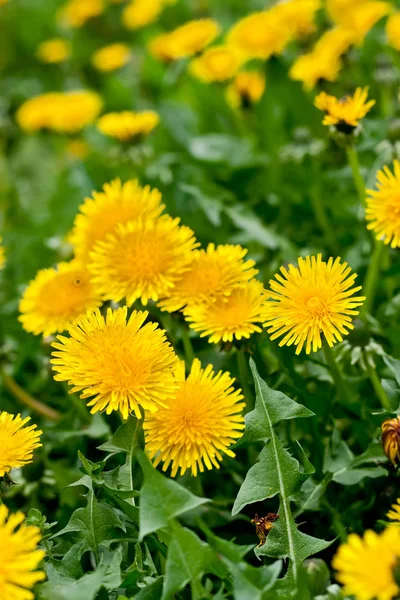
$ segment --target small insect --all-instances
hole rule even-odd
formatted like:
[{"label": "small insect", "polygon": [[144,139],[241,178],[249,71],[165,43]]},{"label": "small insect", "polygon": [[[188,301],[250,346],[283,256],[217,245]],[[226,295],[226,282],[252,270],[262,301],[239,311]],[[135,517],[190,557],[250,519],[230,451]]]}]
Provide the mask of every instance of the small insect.
[{"label": "small insect", "polygon": [[270,531],[273,527],[273,522],[279,518],[279,515],[275,513],[269,513],[264,517],[259,517],[256,512],[254,518],[250,522],[255,523],[256,529],[256,533],[260,541],[257,547],[264,545],[267,537]]}]

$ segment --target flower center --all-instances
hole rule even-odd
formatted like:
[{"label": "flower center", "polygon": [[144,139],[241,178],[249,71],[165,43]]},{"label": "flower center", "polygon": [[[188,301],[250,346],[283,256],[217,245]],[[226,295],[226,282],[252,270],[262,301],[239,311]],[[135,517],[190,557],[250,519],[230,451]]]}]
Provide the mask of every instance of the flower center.
[{"label": "flower center", "polygon": [[62,273],[44,285],[38,297],[38,302],[48,316],[57,315],[75,312],[79,313],[82,306],[90,293],[90,285],[88,280],[83,273]]},{"label": "flower center", "polygon": [[313,296],[306,302],[306,306],[311,316],[315,318],[321,318],[327,315],[328,309],[327,304],[319,297]]}]

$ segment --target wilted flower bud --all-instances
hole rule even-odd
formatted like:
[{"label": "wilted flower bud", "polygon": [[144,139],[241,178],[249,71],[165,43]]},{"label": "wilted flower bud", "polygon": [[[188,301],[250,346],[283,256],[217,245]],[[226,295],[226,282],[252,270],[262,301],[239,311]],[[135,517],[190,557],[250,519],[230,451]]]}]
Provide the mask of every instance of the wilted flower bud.
[{"label": "wilted flower bud", "polygon": [[382,423],[382,439],[383,449],[388,459],[395,465],[400,461],[400,416],[394,418],[386,420]]}]

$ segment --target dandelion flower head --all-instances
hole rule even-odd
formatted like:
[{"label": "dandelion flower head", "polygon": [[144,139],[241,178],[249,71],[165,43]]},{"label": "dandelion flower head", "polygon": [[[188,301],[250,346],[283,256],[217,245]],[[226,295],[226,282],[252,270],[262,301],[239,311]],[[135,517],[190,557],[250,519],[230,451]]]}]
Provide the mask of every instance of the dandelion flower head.
[{"label": "dandelion flower head", "polygon": [[351,274],[351,270],[346,263],[341,263],[339,257],[334,261],[332,257],[326,262],[322,261],[322,255],[299,258],[297,267],[290,264],[288,269],[281,267],[280,271],[270,283],[271,290],[267,295],[271,301],[267,303],[265,326],[272,340],[283,337],[279,345],[296,345],[296,355],[305,347],[306,353],[314,352],[322,347],[322,334],[331,348],[338,341],[343,341],[343,335],[347,335],[353,327],[351,318],[359,313],[356,308],[362,305],[364,297],[353,295],[362,288],[353,286],[357,274]]},{"label": "dandelion flower head", "polygon": [[114,43],[98,49],[93,55],[91,60],[93,65],[98,71],[109,72],[116,70],[127,64],[131,57],[131,50],[126,44],[118,43]]},{"label": "dandelion flower head", "polygon": [[122,21],[124,26],[129,30],[136,30],[144,27],[156,21],[164,8],[164,0],[131,0],[122,13]]},{"label": "dandelion flower head", "polygon": [[189,69],[194,76],[205,83],[210,83],[216,81],[225,81],[233,77],[240,67],[244,60],[243,56],[238,50],[231,46],[227,45],[214,46],[208,49],[201,55],[191,61]]},{"label": "dandelion flower head", "polygon": [[216,375],[211,364],[202,370],[200,360],[194,359],[190,373],[185,380],[184,366],[181,362],[177,376],[178,388],[173,398],[168,402],[168,406],[160,408],[157,412],[147,414],[144,422],[145,446],[156,466],[163,461],[163,472],[172,466],[171,476],[175,477],[179,470],[182,475],[189,469],[194,476],[206,469],[218,468],[224,454],[233,457],[234,453],[229,448],[242,434],[244,427],[243,409],[245,405],[241,391],[233,388],[234,380],[229,373],[220,371]]},{"label": "dandelion flower head", "polygon": [[45,63],[52,64],[62,63],[68,59],[71,53],[71,49],[70,44],[67,40],[60,38],[54,38],[42,42],[39,46],[36,54],[39,59],[40,60]]},{"label": "dandelion flower head", "polygon": [[221,245],[217,247],[213,244],[209,244],[206,250],[195,250],[192,254],[192,261],[188,270],[169,292],[166,298],[163,298],[159,305],[162,309],[172,312],[180,309],[186,306],[229,296],[235,287],[245,284],[259,272],[254,267],[255,263],[251,260],[244,261],[247,251],[238,245]]},{"label": "dandelion flower head", "polygon": [[353,595],[358,600],[390,600],[400,592],[399,588],[394,579],[393,569],[400,555],[400,528],[391,526],[385,529],[382,533],[378,534],[371,530],[367,530],[362,538],[352,532],[348,537],[347,542],[341,545],[332,562],[333,567],[337,570],[336,579],[344,585],[344,594]]},{"label": "dandelion flower head", "polygon": [[155,56],[164,60],[175,60],[191,56],[201,51],[216,38],[220,31],[218,23],[212,19],[201,19],[188,22],[172,31],[157,37],[150,43],[150,49]]},{"label": "dandelion flower head", "polygon": [[105,8],[103,0],[71,0],[61,7],[59,14],[59,19],[68,26],[75,28],[80,28],[89,20],[102,14]]},{"label": "dandelion flower head", "polygon": [[97,122],[97,127],[103,134],[117,139],[124,142],[136,139],[149,134],[159,123],[159,115],[153,111],[134,112],[130,111],[123,111],[118,113],[114,112],[102,115]]},{"label": "dandelion flower head", "polygon": [[352,34],[354,43],[361,44],[368,33],[377,22],[392,11],[392,6],[389,2],[378,0],[328,0],[327,5],[328,10],[335,23],[348,30]]},{"label": "dandelion flower head", "polygon": [[187,306],[184,311],[185,318],[190,323],[190,327],[200,333],[200,337],[209,337],[209,343],[231,342],[235,340],[248,339],[254,333],[263,331],[261,326],[265,319],[265,290],[259,281],[253,279],[247,283],[234,289],[228,297],[221,296],[216,300],[212,299]]},{"label": "dandelion flower head", "polygon": [[165,208],[161,201],[161,193],[156,188],[152,189],[148,186],[140,187],[138,180],[132,180],[122,183],[120,178],[104,185],[101,192],[93,192],[92,198],[86,198],[81,206],[75,219],[73,229],[69,237],[69,241],[73,245],[76,256],[86,262],[89,258],[89,254],[96,242],[104,239],[107,234],[113,231],[117,224],[140,218],[156,219]]},{"label": "dandelion flower head", "polygon": [[84,266],[78,261],[74,260],[68,263],[59,263],[56,268],[49,268],[40,270],[34,279],[30,282],[21,299],[19,307],[20,313],[19,319],[24,329],[37,335],[42,334],[46,336],[63,331],[81,315],[100,306],[102,302],[99,296],[95,291],[91,282],[89,274]]},{"label": "dandelion flower head", "polygon": [[232,83],[228,87],[226,91],[226,97],[229,104],[234,108],[246,108],[260,100],[265,90],[265,79],[264,75],[257,71],[240,71],[235,77]]},{"label": "dandelion flower head", "polygon": [[251,14],[238,21],[227,34],[227,43],[237,49],[249,59],[253,58],[268,59],[271,55],[280,53],[291,39],[292,35],[291,27],[282,27],[281,19],[276,15],[274,11],[259,11]]},{"label": "dandelion flower head", "polygon": [[396,12],[391,15],[388,19],[386,26],[386,34],[389,45],[395,49],[400,51],[400,12]]},{"label": "dandelion flower head", "polygon": [[370,110],[375,103],[374,100],[367,101],[368,93],[368,88],[363,89],[359,87],[352,96],[348,96],[342,99],[340,99],[322,92],[315,98],[315,106],[320,110],[325,112],[325,116],[323,122],[324,125],[335,125],[338,129],[343,128],[345,132],[349,128],[356,128],[360,121]]},{"label": "dandelion flower head", "polygon": [[269,12],[275,15],[283,27],[291,29],[292,38],[301,38],[309,35],[315,31],[315,14],[321,6],[321,0],[285,0],[287,1],[279,2],[272,7]]},{"label": "dandelion flower head", "polygon": [[114,310],[108,309],[104,318],[98,309],[80,318],[75,325],[69,328],[69,337],[58,335],[58,341],[53,344],[54,349],[52,363],[56,374],[54,378],[58,381],[67,381],[72,386],[71,393],[81,392],[81,397],[85,399],[92,398],[87,404],[93,413],[105,410],[107,414],[118,409],[126,420],[131,412],[141,419],[141,408],[151,412],[155,411],[161,406],[166,406],[174,396],[177,384],[174,374],[177,359],[172,347],[168,342],[164,331],[158,328],[157,324],[151,322],[144,324],[149,313],[135,310],[127,319],[127,306]]},{"label": "dandelion flower head", "polygon": [[367,199],[366,218],[369,222],[366,227],[375,233],[377,240],[381,239],[386,244],[394,248],[400,247],[400,162],[396,159],[393,164],[393,173],[387,165],[377,173],[377,190],[367,190]]},{"label": "dandelion flower head", "polygon": [[5,474],[10,472],[12,468],[21,467],[28,463],[32,462],[33,451],[37,448],[41,446],[40,439],[41,431],[37,429],[35,425],[26,426],[30,420],[30,416],[22,419],[20,415],[13,415],[4,411],[0,413],[0,477],[4,477]]},{"label": "dandelion flower head", "polygon": [[382,433],[382,444],[384,452],[387,457],[391,462],[394,465],[398,464],[400,460],[400,417],[396,417],[394,418],[385,420],[381,425]]},{"label": "dandelion flower head", "polygon": [[34,600],[34,596],[31,590],[35,584],[45,578],[45,572],[36,571],[46,552],[37,549],[41,536],[39,527],[24,524],[25,517],[23,513],[19,512],[9,515],[8,508],[4,505],[0,505],[0,559],[2,567],[0,573],[0,597],[4,600]]},{"label": "dandelion flower head", "polygon": [[58,93],[54,92],[34,97],[24,102],[19,108],[16,114],[16,120],[20,128],[28,132],[33,132],[48,127],[49,123],[49,116],[52,112],[54,105],[58,98]]},{"label": "dandelion flower head", "polygon": [[145,306],[149,300],[157,301],[168,292],[189,268],[192,259],[191,252],[198,246],[192,230],[188,227],[179,225],[179,220],[166,215],[155,219],[141,219],[118,225],[104,240],[97,243],[90,255],[89,268],[96,291],[104,298],[118,302],[125,297],[128,307],[138,298]]},{"label": "dandelion flower head", "polygon": [[396,522],[400,522],[400,498],[397,498],[396,503],[393,504],[387,514],[387,517],[391,520]]}]

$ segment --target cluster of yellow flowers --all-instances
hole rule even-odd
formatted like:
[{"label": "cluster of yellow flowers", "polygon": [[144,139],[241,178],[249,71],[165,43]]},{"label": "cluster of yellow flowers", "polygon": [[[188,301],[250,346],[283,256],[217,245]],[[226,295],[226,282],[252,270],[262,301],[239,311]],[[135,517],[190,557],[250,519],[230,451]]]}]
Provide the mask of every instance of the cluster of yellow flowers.
[{"label": "cluster of yellow flowers", "polygon": [[[37,569],[44,556],[44,551],[37,549],[41,536],[39,527],[24,524],[25,516],[21,511],[10,515],[6,505],[0,504],[0,559],[1,563],[0,578],[0,597],[5,600],[33,600],[34,596],[30,590],[38,582],[45,578],[45,573]],[[36,428],[36,425],[26,426],[29,417],[22,419],[20,415],[12,415],[6,412],[0,412],[0,478],[8,476],[12,468],[18,468],[32,461],[33,451],[40,446],[40,436],[42,432]]]}]

